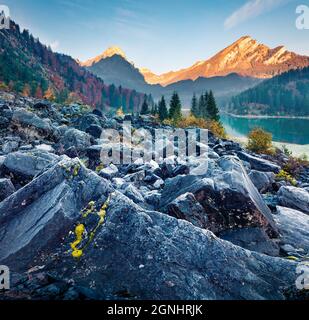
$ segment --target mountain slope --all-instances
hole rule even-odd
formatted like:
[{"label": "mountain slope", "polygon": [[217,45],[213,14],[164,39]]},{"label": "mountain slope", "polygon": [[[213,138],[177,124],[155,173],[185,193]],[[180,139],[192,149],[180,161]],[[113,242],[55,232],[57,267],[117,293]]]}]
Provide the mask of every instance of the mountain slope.
[{"label": "mountain slope", "polygon": [[118,86],[128,87],[129,89],[143,90],[149,86],[145,81],[144,76],[140,73],[138,69],[134,67],[131,63],[126,60],[125,56],[117,54],[118,52],[112,55],[106,55],[106,52],[101,55],[91,60],[92,61],[90,66],[88,66],[88,70],[95,74],[101,78],[107,83],[112,83]]},{"label": "mountain slope", "polygon": [[169,72],[158,76],[154,74],[149,70],[145,69],[140,70],[143,74],[147,82],[153,84],[160,84],[165,86],[172,83],[188,79],[195,80],[200,77],[205,77],[224,76],[232,73],[236,73],[243,76],[266,79],[293,69],[309,66],[309,57],[305,56],[301,56],[287,50],[282,46],[272,49],[260,43],[248,36],[240,38],[240,39],[208,60],[199,62],[188,68],[173,72]]},{"label": "mountain slope", "polygon": [[[160,85],[151,85],[146,82],[142,72],[126,59],[125,55],[121,49],[114,50],[110,48],[102,54],[94,58],[83,64],[84,65],[89,65],[88,70],[102,79],[107,83],[113,83],[117,85],[133,89],[150,94],[157,99],[166,94],[168,98],[173,94],[174,90],[178,92],[185,106],[189,106],[193,93],[200,94],[204,93],[207,90],[213,90],[217,97],[221,97],[232,96],[253,86],[259,82],[259,80],[247,77],[243,77],[236,74],[231,74],[225,77],[199,78],[195,80],[184,80],[168,85],[164,87]],[[122,51],[121,55],[117,54]]]},{"label": "mountain slope", "polygon": [[105,84],[104,81],[79,65],[76,61],[69,56],[52,52],[52,50],[43,45],[26,30],[21,32],[19,26],[12,21],[10,30],[0,30],[0,83],[2,88],[16,91],[27,96],[35,96],[41,99],[44,95],[63,103],[69,98],[74,98],[74,100],[80,100],[84,103],[106,110],[110,107],[117,108],[125,104],[130,105],[132,109],[138,109],[143,101],[144,95],[131,90],[125,89],[120,90],[114,86]]},{"label": "mountain slope", "polygon": [[309,116],[309,67],[303,69],[293,70],[263,82],[255,87],[248,90],[233,98],[229,106],[229,110],[231,113],[244,115],[270,115],[274,116],[278,115],[283,116]]}]

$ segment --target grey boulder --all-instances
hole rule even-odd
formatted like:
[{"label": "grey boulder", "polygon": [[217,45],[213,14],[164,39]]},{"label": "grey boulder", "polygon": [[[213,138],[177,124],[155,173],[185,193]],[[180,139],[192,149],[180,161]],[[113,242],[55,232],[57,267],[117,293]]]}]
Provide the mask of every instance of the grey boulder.
[{"label": "grey boulder", "polygon": [[284,207],[292,208],[303,212],[309,214],[309,192],[303,189],[295,187],[289,186],[282,186],[279,191],[278,194],[279,200],[279,204]]},{"label": "grey boulder", "polygon": [[118,173],[118,169],[115,165],[111,164],[110,165],[102,169],[99,173],[99,175],[106,179],[108,179],[110,180],[115,177]]},{"label": "grey boulder", "polygon": [[252,170],[249,174],[249,176],[255,186],[258,190],[258,191],[262,193],[268,191],[270,188],[271,190],[272,185],[275,181],[275,174],[272,172],[262,172],[254,170]]},{"label": "grey boulder", "polygon": [[0,179],[0,202],[7,198],[8,197],[15,192],[15,188],[10,179],[7,179],[3,178],[5,179]]},{"label": "grey boulder", "polygon": [[76,151],[82,153],[86,152],[86,149],[91,146],[91,136],[88,134],[82,131],[72,128],[65,132],[63,137],[61,138],[60,143],[64,148],[66,150],[70,148],[74,147]]},{"label": "grey boulder", "polygon": [[[132,299],[171,300],[178,299],[182,300],[243,299],[285,299],[283,288],[294,285],[296,263],[288,260],[270,257],[245,250],[226,241],[218,239],[212,232],[198,228],[187,222],[153,211],[146,211],[117,192],[112,197],[107,212],[106,221],[95,238],[96,247],[91,246],[86,250],[85,255],[78,264],[69,257],[61,256],[60,264],[74,263],[65,275],[80,286],[85,287],[91,282],[97,293],[102,299],[122,299],[130,297]],[[58,261],[53,267],[61,269]]]},{"label": "grey boulder", "polygon": [[47,253],[52,251],[61,244],[61,239],[67,234],[79,217],[81,217],[81,210],[86,207],[90,201],[105,201],[107,196],[112,190],[108,182],[86,168],[80,163],[78,159],[71,160],[65,157],[58,163],[43,173],[27,185],[0,203],[0,262],[9,266],[12,271],[26,270],[34,263],[35,259],[41,252]]},{"label": "grey boulder", "polygon": [[12,176],[13,180],[24,185],[23,181],[26,183],[49,166],[55,164],[59,159],[59,157],[53,154],[40,150],[35,150],[27,152],[17,152],[7,155],[3,163],[3,171],[8,175]]},{"label": "grey boulder", "polygon": [[279,247],[277,243],[270,239],[263,229],[255,227],[256,228],[245,228],[236,230],[232,230],[226,231],[220,234],[220,238],[230,242],[243,248],[253,251],[265,254],[272,256],[279,256]]},{"label": "grey boulder", "polygon": [[21,108],[16,108],[13,113],[13,114],[10,126],[14,132],[19,132],[29,137],[36,138],[47,138],[53,140],[57,140],[59,137],[59,133],[55,127],[54,127],[49,119],[43,119],[31,112]]},{"label": "grey boulder", "polygon": [[309,252],[309,216],[301,212],[297,211],[293,209],[277,206],[277,214],[273,215],[278,227],[281,237],[281,245],[289,245],[298,250],[302,250],[308,254]]},{"label": "grey boulder", "polygon": [[241,151],[237,153],[238,157],[243,161],[248,162],[251,166],[251,168],[258,171],[269,172],[279,173],[279,172],[281,168],[277,165],[269,161],[249,154],[242,151]]},{"label": "grey boulder", "polygon": [[185,193],[177,198],[171,203],[167,206],[167,210],[168,214],[178,219],[182,219],[190,222],[194,225],[201,228],[208,228],[208,217],[204,209],[200,203],[196,200],[195,196],[191,193]]},{"label": "grey boulder", "polygon": [[165,186],[163,190],[160,205],[161,209],[166,211],[166,207],[182,194],[189,192],[193,194],[198,202],[202,205],[208,217],[209,224],[209,229],[216,233],[226,230],[247,227],[261,227],[272,237],[278,236],[277,229],[270,210],[248,176],[239,159],[232,156],[226,156],[219,159],[216,167],[208,171],[207,175],[203,176],[195,176],[191,175],[183,176],[179,176],[165,181]]}]

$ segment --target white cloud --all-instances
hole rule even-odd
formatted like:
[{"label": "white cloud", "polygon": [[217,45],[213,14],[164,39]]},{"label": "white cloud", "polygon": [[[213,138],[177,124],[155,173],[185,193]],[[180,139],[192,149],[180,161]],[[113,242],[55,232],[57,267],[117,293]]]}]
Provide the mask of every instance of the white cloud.
[{"label": "white cloud", "polygon": [[225,21],[224,25],[226,29],[230,29],[248,20],[259,16],[265,13],[272,11],[272,10],[289,2],[293,0],[251,0],[246,2],[243,6],[238,9],[228,17]]}]

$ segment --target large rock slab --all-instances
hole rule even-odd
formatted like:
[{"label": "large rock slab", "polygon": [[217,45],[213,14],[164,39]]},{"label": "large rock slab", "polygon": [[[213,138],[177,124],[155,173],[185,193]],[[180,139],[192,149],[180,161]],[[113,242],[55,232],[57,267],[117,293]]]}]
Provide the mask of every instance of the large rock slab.
[{"label": "large rock slab", "polygon": [[274,218],[278,226],[279,231],[281,235],[281,245],[289,245],[296,249],[303,249],[305,254],[309,252],[309,216],[301,212],[288,208],[277,206],[277,213]]},{"label": "large rock slab", "polygon": [[[147,211],[136,205],[125,197],[117,192],[112,195],[110,204],[107,210],[106,221],[95,238],[96,247],[90,246],[79,262],[75,262],[69,257],[61,256],[60,261],[50,266],[51,270],[62,270],[62,266],[70,266],[66,272],[66,276],[80,286],[88,287],[90,282],[98,295],[103,299],[121,299],[125,298],[138,299],[190,299],[285,299],[281,288],[294,285],[296,263],[288,260],[270,257],[248,251],[223,240],[218,239],[212,232],[195,227],[190,223],[157,212]],[[63,277],[60,271],[59,276]]]},{"label": "large rock slab", "polygon": [[242,160],[249,163],[250,164],[252,169],[259,171],[266,172],[273,172],[277,174],[280,170],[281,168],[277,165],[267,160],[260,158],[254,156],[247,153],[241,151],[237,153],[238,157]]},{"label": "large rock slab", "polygon": [[275,181],[275,174],[272,172],[262,172],[254,170],[252,170],[249,174],[249,176],[255,186],[258,190],[258,191],[262,193],[268,191],[270,188],[271,190],[272,185]]},{"label": "large rock slab", "polygon": [[59,133],[55,127],[54,127],[49,119],[42,119],[35,114],[31,112],[21,108],[16,108],[13,113],[11,121],[10,127],[14,132],[18,132],[29,138],[36,138],[38,139],[45,138],[57,141],[59,137]]},{"label": "large rock slab", "polygon": [[230,156],[226,156],[217,161],[217,168],[213,168],[204,176],[194,176],[190,175],[184,176],[177,176],[176,178],[168,179],[165,183],[159,207],[163,210],[178,197],[183,194],[189,192],[193,194],[198,202],[202,205],[208,217],[209,223],[209,229],[216,233],[226,230],[247,227],[261,227],[272,237],[277,236],[277,229],[270,210],[255,187],[238,158]]},{"label": "large rock slab", "polygon": [[279,247],[277,243],[270,239],[263,229],[255,227],[256,228],[245,228],[236,230],[232,230],[226,231],[220,234],[220,238],[231,242],[236,245],[240,246],[243,248],[272,256],[279,256]]},{"label": "large rock slab", "polygon": [[3,163],[3,172],[8,175],[12,177],[13,182],[16,184],[23,185],[27,184],[30,180],[49,166],[54,164],[59,161],[59,157],[51,153],[40,150],[35,150],[27,152],[17,152],[7,155]]},{"label": "large rock slab", "polygon": [[190,222],[194,225],[201,228],[208,228],[208,217],[204,209],[200,203],[196,199],[192,193],[185,193],[177,198],[170,204],[169,204],[167,208],[169,215],[170,215],[178,219],[182,219]]},{"label": "large rock slab", "polygon": [[55,249],[81,214],[81,210],[91,201],[96,201],[101,199],[105,201],[107,195],[112,189],[107,181],[84,167],[78,159],[70,160],[65,156],[61,161],[36,178],[30,183],[0,203],[0,261],[10,266],[11,270],[22,270],[30,265],[35,257],[45,249],[49,252]]},{"label": "large rock slab", "polygon": [[279,199],[279,204],[284,207],[287,207],[295,209],[306,213],[309,214],[309,192],[303,189],[295,187],[289,186],[282,186],[279,191],[278,193]]}]

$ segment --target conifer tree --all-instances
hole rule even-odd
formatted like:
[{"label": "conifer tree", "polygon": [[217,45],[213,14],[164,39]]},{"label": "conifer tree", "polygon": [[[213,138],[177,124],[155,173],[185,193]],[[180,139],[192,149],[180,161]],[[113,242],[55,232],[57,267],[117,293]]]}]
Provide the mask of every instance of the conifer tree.
[{"label": "conifer tree", "polygon": [[158,115],[158,106],[155,102],[155,105],[154,103],[151,110],[151,114],[154,116]]},{"label": "conifer tree", "polygon": [[207,107],[209,99],[209,93],[206,91],[204,95],[202,95],[203,97],[203,104],[202,108],[200,112],[200,117],[204,119],[208,119],[209,117],[209,115]]},{"label": "conifer tree", "polygon": [[218,108],[216,104],[216,102],[212,91],[210,91],[208,96],[207,107],[207,112],[210,119],[216,121],[220,121],[219,109]]},{"label": "conifer tree", "polygon": [[199,108],[197,99],[196,94],[194,94],[192,99],[191,108],[191,114],[196,117],[198,118],[199,116]]},{"label": "conifer tree", "polygon": [[198,116],[199,118],[203,118],[203,116],[205,113],[206,105],[205,96],[202,94],[199,99],[198,106]]},{"label": "conifer tree", "polygon": [[145,115],[149,114],[149,106],[147,102],[147,96],[145,95],[143,104],[142,105],[141,111],[141,115]]},{"label": "conifer tree", "polygon": [[164,96],[163,95],[159,103],[158,112],[160,121],[163,121],[167,119],[168,117],[168,111],[165,100]]},{"label": "conifer tree", "polygon": [[178,95],[175,91],[171,99],[170,103],[169,118],[172,120],[177,121],[181,119],[182,117],[181,107],[181,103]]}]

